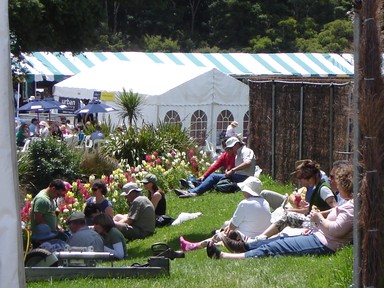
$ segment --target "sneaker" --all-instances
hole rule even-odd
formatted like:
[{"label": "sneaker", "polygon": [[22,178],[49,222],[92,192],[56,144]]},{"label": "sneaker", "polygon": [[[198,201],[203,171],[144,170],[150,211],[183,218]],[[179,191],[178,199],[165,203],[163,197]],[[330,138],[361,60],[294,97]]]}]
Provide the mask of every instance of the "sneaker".
[{"label": "sneaker", "polygon": [[198,194],[193,192],[187,192],[186,194],[178,196],[180,197],[178,198],[192,198],[198,196]]},{"label": "sneaker", "polygon": [[228,234],[228,238],[232,240],[238,241],[242,240],[242,236],[241,235],[238,231],[234,230],[231,230]]},{"label": "sneaker", "polygon": [[189,192],[185,190],[175,189],[174,190],[177,196],[179,196],[189,194]]},{"label": "sneaker", "polygon": [[180,236],[179,240],[180,242],[180,246],[182,250],[186,252],[199,249],[199,243],[195,243],[187,241],[182,237],[184,236]]},{"label": "sneaker", "polygon": [[213,259],[220,259],[221,251],[211,242],[210,241],[206,249],[207,253],[207,256]]},{"label": "sneaker", "polygon": [[195,186],[192,182],[185,179],[181,179],[180,182],[181,187],[189,189],[191,189],[195,188]]},{"label": "sneaker", "polygon": [[246,251],[244,241],[240,240],[240,241],[233,240],[226,236],[222,236],[222,241],[224,245],[230,252],[235,253],[242,253]]}]

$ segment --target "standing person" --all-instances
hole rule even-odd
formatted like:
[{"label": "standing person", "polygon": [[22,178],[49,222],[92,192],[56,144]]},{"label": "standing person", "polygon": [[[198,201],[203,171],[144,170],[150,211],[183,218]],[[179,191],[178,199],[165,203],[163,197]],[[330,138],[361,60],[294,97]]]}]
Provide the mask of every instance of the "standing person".
[{"label": "standing person", "polygon": [[214,188],[214,184],[215,185],[226,175],[222,174],[212,173],[220,168],[224,168],[226,172],[234,167],[235,167],[235,155],[230,148],[225,147],[225,141],[223,145],[224,146],[225,152],[221,154],[219,158],[212,164],[204,174],[197,179],[198,181],[202,181],[201,184],[196,187],[186,190],[174,189],[175,193],[181,198],[185,198],[199,196],[208,191]]},{"label": "standing person", "polygon": [[31,125],[30,123],[29,128],[30,135],[31,137],[38,136],[39,134],[39,128],[38,126],[39,122],[37,118],[33,118],[31,121]]},{"label": "standing person", "polygon": [[101,131],[101,126],[99,125],[96,126],[96,131],[91,134],[90,138],[91,140],[100,139],[104,139],[105,137],[105,136]]},{"label": "standing person", "polygon": [[[113,218],[114,215],[112,203],[104,196],[106,196],[108,191],[105,183],[98,179],[92,182],[92,187],[91,189],[94,196],[87,199],[86,201],[86,205],[94,204],[97,207],[98,211],[106,214],[112,218]],[[92,225],[92,219],[87,217],[87,223],[88,225]]]},{"label": "standing person", "polygon": [[261,181],[256,177],[253,176],[246,179],[245,181],[238,184],[242,191],[244,198],[238,205],[230,221],[226,222],[222,232],[221,231],[217,233],[211,238],[195,243],[187,241],[181,236],[180,239],[180,244],[183,251],[187,251],[194,250],[206,247],[211,240],[214,243],[220,242],[223,235],[230,237],[232,239],[240,240],[241,239],[245,241],[248,237],[254,237],[266,229],[269,225],[271,217],[270,208],[268,202],[259,195],[262,185]]},{"label": "standing person", "polygon": [[28,128],[28,124],[24,123],[22,123],[16,133],[16,142],[17,146],[22,147],[23,147],[28,140],[30,136],[29,130]]},{"label": "standing person", "polygon": [[238,136],[235,130],[236,127],[238,127],[238,122],[236,121],[232,121],[227,127],[225,135],[225,137],[229,138],[232,137],[236,137]]},{"label": "standing person", "polygon": [[92,246],[95,252],[104,252],[104,246],[103,241],[100,235],[95,231],[91,229],[87,226],[84,213],[80,212],[73,212],[69,217],[66,222],[71,232],[71,235],[67,241],[67,244],[74,247],[87,247]]},{"label": "standing person", "polygon": [[[56,214],[57,204],[55,200],[59,197],[64,197],[67,189],[63,180],[56,179],[51,182],[47,188],[42,190],[36,195],[32,201],[31,206],[31,225],[32,235],[36,230],[37,224],[46,224],[50,227],[51,231],[58,231],[62,230],[58,223],[57,215]],[[62,234],[61,237],[62,238],[67,239]]]},{"label": "standing person", "polygon": [[155,230],[155,210],[153,205],[150,200],[141,193],[142,189],[138,188],[137,184],[133,182],[129,182],[123,186],[121,196],[125,197],[126,200],[129,207],[128,214],[123,215],[118,213],[113,219],[117,228],[121,231],[126,239],[130,240],[139,239],[143,239],[153,234]]},{"label": "standing person", "polygon": [[47,122],[45,121],[40,121],[39,124],[39,134],[42,138],[46,138],[50,135],[49,126]]},{"label": "standing person", "polygon": [[93,220],[94,224],[94,230],[101,235],[103,239],[104,247],[104,252],[108,252],[113,254],[115,258],[120,259],[127,258],[128,254],[127,251],[127,247],[124,236],[120,231],[116,228],[112,218],[104,213],[100,213],[95,216]]},{"label": "standing person", "polygon": [[306,231],[303,235],[280,238],[274,238],[262,241],[254,242],[248,244],[241,241],[235,241],[223,236],[223,242],[228,249],[237,254],[224,253],[211,244],[207,248],[207,253],[209,257],[217,259],[222,258],[234,259],[257,258],[272,256],[289,255],[321,255],[334,253],[352,241],[353,237],[354,208],[353,197],[353,166],[349,165],[338,168],[335,174],[338,190],[342,198],[348,201],[342,205],[332,208],[328,215],[325,217],[322,212],[311,211],[311,217],[312,221],[315,225],[315,227]]}]

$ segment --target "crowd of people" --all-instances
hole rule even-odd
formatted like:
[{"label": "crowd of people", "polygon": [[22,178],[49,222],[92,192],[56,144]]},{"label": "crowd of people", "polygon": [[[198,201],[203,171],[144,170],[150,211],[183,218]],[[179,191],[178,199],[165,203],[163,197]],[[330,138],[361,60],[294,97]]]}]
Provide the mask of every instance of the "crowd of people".
[{"label": "crowd of people", "polygon": [[[296,190],[290,195],[285,195],[272,191],[262,189],[262,184],[256,172],[256,160],[254,152],[249,148],[236,136],[231,136],[223,142],[224,151],[211,167],[193,182],[187,181],[181,182],[188,186],[188,190],[175,189],[175,193],[181,198],[196,197],[214,189],[215,185],[223,179],[230,179],[243,194],[244,199],[240,201],[231,218],[211,236],[198,242],[191,242],[180,235],[180,246],[183,251],[190,251],[205,248],[209,257],[218,259],[223,258],[239,259],[283,255],[326,254],[335,252],[352,241],[353,216],[352,177],[353,173],[351,164],[345,161],[336,161],[328,177],[319,167],[318,163],[311,160],[305,160],[298,162],[293,173],[300,188],[300,194]],[[104,251],[112,253],[119,260],[127,257],[127,241],[147,238],[154,234],[156,228],[168,225],[176,225],[184,221],[198,217],[202,213],[182,214],[174,218],[166,214],[166,194],[158,185],[157,176],[147,173],[140,183],[130,182],[124,185],[120,195],[125,198],[128,207],[127,214],[114,214],[113,205],[108,199],[106,184],[98,179],[91,183],[92,196],[88,199],[83,212],[74,212],[67,220],[68,232],[58,225],[56,212],[57,199],[64,196],[68,188],[65,182],[59,179],[52,181],[49,186],[38,193],[32,201],[31,216],[32,239],[34,247],[45,247],[49,250],[62,250],[66,245],[80,247],[93,246],[94,251]],[[231,253],[223,252],[217,247],[224,245]],[[143,195],[143,187],[147,194]],[[220,168],[223,172],[217,173]]]}]

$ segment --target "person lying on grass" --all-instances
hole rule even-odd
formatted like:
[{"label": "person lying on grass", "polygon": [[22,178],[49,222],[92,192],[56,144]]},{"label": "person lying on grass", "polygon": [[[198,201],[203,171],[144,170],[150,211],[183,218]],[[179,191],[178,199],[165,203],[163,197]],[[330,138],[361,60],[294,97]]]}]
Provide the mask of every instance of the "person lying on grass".
[{"label": "person lying on grass", "polygon": [[218,243],[224,235],[228,236],[232,239],[245,241],[249,237],[254,237],[258,235],[268,227],[270,222],[271,216],[269,204],[263,197],[259,196],[260,190],[261,192],[262,182],[257,177],[251,176],[244,181],[238,184],[243,193],[244,199],[239,204],[230,221],[228,221],[223,229],[210,238],[199,242],[192,242],[186,241],[181,235],[180,240],[180,244],[183,251],[189,251],[204,248],[211,242]]},{"label": "person lying on grass", "polygon": [[266,240],[249,243],[242,241],[236,241],[224,236],[222,240],[227,249],[235,254],[221,252],[212,242],[207,245],[207,256],[217,259],[221,258],[236,259],[255,258],[282,255],[321,255],[333,253],[351,242],[353,237],[353,220],[354,216],[353,189],[353,167],[350,165],[341,167],[335,171],[335,178],[340,195],[347,201],[342,205],[331,209],[326,219],[321,212],[311,211],[311,216],[312,222],[316,225],[314,229],[303,231],[303,235],[280,238],[273,238]]}]

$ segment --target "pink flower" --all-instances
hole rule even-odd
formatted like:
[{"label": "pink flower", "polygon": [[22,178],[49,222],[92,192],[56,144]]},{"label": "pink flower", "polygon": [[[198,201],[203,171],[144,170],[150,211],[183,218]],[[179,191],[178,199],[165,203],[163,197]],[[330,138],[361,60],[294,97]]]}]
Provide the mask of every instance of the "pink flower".
[{"label": "pink flower", "polygon": [[152,156],[150,155],[146,155],[145,160],[147,162],[151,162],[152,158]]},{"label": "pink flower", "polygon": [[156,161],[157,164],[161,164],[161,159],[159,158],[157,158]]},{"label": "pink flower", "polygon": [[176,154],[176,153],[173,149],[170,153],[172,157],[173,155],[173,158]]},{"label": "pink flower", "polygon": [[194,150],[190,149],[189,151],[189,155],[191,158],[194,154]]},{"label": "pink flower", "polygon": [[153,154],[156,158],[158,156],[158,152],[154,151],[156,152],[153,152]]}]

